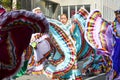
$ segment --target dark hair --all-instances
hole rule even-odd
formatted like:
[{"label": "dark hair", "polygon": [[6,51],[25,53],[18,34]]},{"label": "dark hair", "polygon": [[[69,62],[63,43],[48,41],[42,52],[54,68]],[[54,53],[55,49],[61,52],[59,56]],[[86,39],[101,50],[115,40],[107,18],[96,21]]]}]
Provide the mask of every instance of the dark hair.
[{"label": "dark hair", "polygon": [[113,12],[116,14],[120,14],[120,10],[117,10]]}]

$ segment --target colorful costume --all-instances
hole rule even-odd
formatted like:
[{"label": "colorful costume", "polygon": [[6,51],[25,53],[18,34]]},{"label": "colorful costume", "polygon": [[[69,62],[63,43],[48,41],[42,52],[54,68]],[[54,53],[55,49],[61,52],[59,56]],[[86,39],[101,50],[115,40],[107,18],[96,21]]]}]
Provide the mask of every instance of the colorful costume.
[{"label": "colorful costume", "polygon": [[[78,19],[75,24],[75,29],[73,33],[74,34],[71,34],[70,29],[72,25],[70,25],[66,26],[59,22],[55,20],[47,20],[49,21],[51,26],[50,27],[50,32],[53,38],[54,43],[53,43],[56,48],[57,51],[54,56],[52,60],[52,64],[50,64],[47,68],[46,66],[46,70],[45,70],[47,74],[52,75],[53,75],[53,78],[57,78],[58,75],[58,78],[63,79],[72,79],[79,80],[83,79],[81,77],[81,73],[79,69],[78,68],[78,64],[77,62],[79,58],[80,60],[85,58],[88,57],[93,50],[84,40],[85,40],[84,37],[84,30],[83,30],[85,25],[85,21],[87,13],[87,12],[83,10],[85,9],[81,9],[77,14],[75,14],[73,18],[76,19]],[[76,49],[76,52],[75,53],[71,55],[67,53],[67,46],[64,45],[67,43],[64,43],[69,41],[66,39],[70,39],[68,40],[72,41],[73,46],[70,46]],[[53,74],[56,73],[56,68],[60,68],[65,71],[63,75],[63,73],[61,74],[62,71],[58,71],[57,74]],[[59,66],[62,64],[67,65],[67,64],[70,66]],[[62,40],[64,40],[64,37],[67,41],[63,42],[65,41],[62,42]],[[69,59],[69,57],[71,57],[74,56],[72,60],[72,58]],[[71,64],[71,59],[73,63],[74,61],[74,63]],[[76,57],[76,61],[75,59],[74,57]],[[83,40],[84,42],[81,41]],[[52,71],[51,69],[52,67]],[[63,39],[62,38],[63,36]]]},{"label": "colorful costume", "polygon": [[[70,28],[73,26],[71,24],[67,25],[64,25],[60,22],[56,20],[52,19],[48,19],[48,21],[50,24],[50,37],[53,45],[55,49],[53,50],[48,58],[46,57],[44,59],[38,59],[42,61],[38,66],[42,66],[41,70],[44,69],[42,72],[43,73],[50,77],[54,79],[67,79],[82,80],[81,75],[82,77],[80,70],[78,68],[78,59],[81,60],[88,57],[91,53],[94,53],[94,49],[85,41],[84,34],[84,30],[86,19],[88,14],[84,9],[80,9],[80,11],[73,16],[73,19],[76,19],[76,22],[74,23],[75,27],[75,29],[73,33],[70,32]],[[32,46],[36,49],[33,50],[37,51],[34,53],[39,55],[38,56],[39,58],[41,57],[40,55],[41,53],[36,50],[41,48],[38,46],[36,46],[39,45],[36,38],[36,40],[33,41],[38,44],[34,46],[36,47]],[[35,72],[40,71],[37,68]],[[38,42],[40,38],[41,40],[41,37],[39,37],[38,40]],[[35,65],[31,65],[34,67],[35,67]],[[47,64],[46,62],[47,59]],[[32,73],[34,72],[33,70]],[[35,59],[34,57],[33,59]],[[44,62],[44,66],[43,64]]]},{"label": "colorful costume", "polygon": [[105,71],[104,67],[105,65],[103,64],[105,64],[103,59],[101,55],[96,54],[96,52],[93,53],[89,56],[87,60],[83,65],[82,72],[84,76],[90,76],[97,75]]},{"label": "colorful costume", "polygon": [[[78,59],[80,60],[85,58],[88,57],[93,50],[85,41],[83,43],[82,40],[84,40],[84,32],[83,34],[84,30],[85,20],[87,15],[88,15],[87,11],[84,9],[80,9],[80,11],[73,16],[73,19],[76,19],[76,22],[74,24],[75,28],[72,34],[70,31],[71,26],[72,28],[72,24],[67,26],[65,26],[58,22],[56,24],[56,21],[50,21],[50,23],[55,24],[60,26],[60,28],[61,28],[65,31],[64,34],[68,34],[65,36],[67,39],[67,35],[68,35],[71,40],[72,41],[74,45],[73,48],[77,49],[76,50],[75,54],[73,55],[77,58],[76,59],[74,62],[74,64],[73,64],[70,63],[69,58],[67,57],[68,55],[68,53],[64,52],[65,58],[66,56],[66,60],[67,61],[62,61],[64,62],[63,63],[66,64],[65,62],[69,62],[68,64],[70,64],[72,65],[71,66],[67,66],[70,67],[72,66],[71,70],[70,68],[69,71],[64,74],[60,75],[61,76],[60,79],[66,79],[64,80],[68,79],[81,80],[83,79],[81,78],[82,76],[78,66]],[[63,65],[63,69],[68,70],[66,67],[65,69]],[[54,34],[52,32],[54,31],[49,31],[53,34],[52,35]],[[52,30],[51,28],[50,26],[50,30]],[[56,37],[55,41],[57,39]],[[60,67],[59,64],[58,67]],[[63,49],[61,46],[60,47]],[[53,27],[54,29],[54,26]]]},{"label": "colorful costume", "polygon": [[[99,71],[100,72],[102,72],[103,60],[102,56],[97,56],[95,49],[92,48],[87,42],[84,37],[84,36],[86,21],[87,18],[89,13],[83,8],[81,8],[78,12],[77,14],[73,15],[73,21],[74,19],[76,20],[75,23],[76,21],[75,25],[76,27],[74,33],[72,35],[76,42],[75,46],[76,45],[77,52],[77,56],[79,60],[81,60],[87,58],[88,58],[88,61],[83,64],[83,68],[82,71],[83,73],[87,73],[88,68],[91,68],[91,72],[90,70],[89,73],[93,73],[93,74]],[[94,57],[94,59],[92,59],[90,58]],[[92,56],[93,55],[95,56]]]},{"label": "colorful costume", "polygon": [[14,74],[19,70],[21,63],[21,57],[23,52],[27,47],[29,45],[31,34],[34,33],[38,32],[43,33],[48,33],[49,29],[49,25],[46,19],[42,14],[39,16],[36,15],[31,12],[22,10],[20,11],[18,10],[9,12],[5,12],[5,10],[1,5],[0,7],[0,79],[2,79],[10,76]]},{"label": "colorful costume", "polygon": [[119,77],[120,80],[120,58],[119,60],[120,56],[120,44],[119,46],[120,42],[120,23],[119,23],[116,21],[114,21],[113,24],[113,34],[115,42],[114,40],[115,44],[114,45],[114,49],[112,57],[113,65],[114,74],[113,78],[115,78]]},{"label": "colorful costume", "polygon": [[[70,34],[69,30],[66,28],[69,26],[64,26],[61,22],[54,20],[48,20],[50,23],[50,32],[51,38],[56,49],[56,51],[52,59],[45,69],[45,73],[49,76],[53,78],[61,78],[61,76],[62,76],[69,72],[72,68],[76,58],[76,51],[74,46],[74,42],[73,42],[71,37]],[[71,77],[67,77],[65,78],[69,78]]]},{"label": "colorful costume", "polygon": [[[86,28],[85,33],[86,39],[91,46],[95,49],[96,49],[98,54],[100,54],[104,57],[106,68],[107,66],[106,70],[107,68],[106,72],[109,73],[107,72],[114,73],[118,73],[114,75],[110,78],[110,80],[115,79],[115,77],[119,75],[119,57],[118,59],[119,55],[118,56],[119,52],[119,48],[117,44],[119,44],[119,36],[115,35],[117,34],[116,31],[119,32],[116,27],[117,27],[120,25],[116,26],[110,23],[103,19],[99,10],[94,10],[89,16],[87,20]],[[113,67],[112,65],[113,63]]]},{"label": "colorful costume", "polygon": [[[70,31],[71,25],[66,25],[68,26],[63,25],[62,23],[56,20],[48,19],[48,22],[50,22],[50,36],[47,35],[47,38],[46,35],[47,34],[42,34],[36,33],[32,35],[32,40],[30,44],[33,48],[34,52],[33,55],[34,55],[32,59],[33,59],[31,63],[33,62],[32,66],[30,63],[29,68],[29,70],[27,70],[32,72],[32,74],[39,74],[43,73],[52,78],[57,79],[55,78],[63,79],[67,79],[82,80],[81,75],[81,73],[79,69],[78,68],[78,62],[77,64],[78,59],[81,60],[87,57],[92,53],[94,53],[94,49],[85,41],[84,34],[84,30],[86,19],[88,14],[84,9],[80,9],[80,11],[72,17],[77,20],[75,24],[75,29],[73,33],[71,35]],[[94,64],[92,65],[95,66],[96,69],[96,65],[98,69],[101,66],[96,64]],[[49,38],[51,38],[52,44],[53,46],[50,45],[51,42],[48,41]],[[95,61],[98,61],[99,59],[99,57],[96,57]],[[44,48],[48,50],[45,52]],[[38,38],[33,38],[36,37]],[[53,47],[54,49],[51,48]]]},{"label": "colorful costume", "polygon": [[37,74],[38,75],[43,74],[44,68],[46,63],[47,64],[48,63],[48,59],[53,50],[53,46],[51,45],[51,41],[48,34],[44,34],[36,33],[34,34],[32,34],[30,45],[31,46],[33,47],[33,54],[31,58],[32,60],[31,59],[28,66],[28,70],[27,70],[29,73],[32,72],[32,74]]},{"label": "colorful costume", "polygon": [[[80,80],[81,78],[81,74],[79,70],[78,69],[76,57],[77,59],[77,57],[75,45],[75,42],[71,36],[70,29],[71,25],[67,25],[67,26],[62,24],[62,23],[56,20],[48,19],[48,20],[50,23],[50,36],[53,46],[54,44],[55,50],[51,55],[50,58],[46,59],[48,60],[48,64],[46,64],[42,67],[44,67],[44,73],[48,76],[55,79],[57,78],[62,79],[76,79]],[[79,35],[79,36],[75,38],[81,39],[78,37],[82,36],[80,34],[80,29],[78,33]],[[80,40],[78,40],[77,43],[79,45],[81,45]],[[77,51],[79,52],[80,48],[80,46],[78,46],[79,48]],[[40,54],[39,51],[38,54]],[[41,63],[40,65],[42,65]]]}]

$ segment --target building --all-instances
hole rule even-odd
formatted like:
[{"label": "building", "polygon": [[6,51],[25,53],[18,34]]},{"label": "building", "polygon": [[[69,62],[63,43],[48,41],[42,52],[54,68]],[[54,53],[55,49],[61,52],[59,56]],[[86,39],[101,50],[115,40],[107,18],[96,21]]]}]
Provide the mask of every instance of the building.
[{"label": "building", "polygon": [[36,7],[40,7],[45,16],[49,17],[50,18],[55,18],[59,15],[57,13],[59,12],[60,6],[58,2],[50,0],[31,0],[31,9],[35,8]]},{"label": "building", "polygon": [[83,7],[86,8],[89,12],[95,9],[96,9],[100,10],[103,16],[103,18],[109,21],[113,21],[115,16],[114,15],[114,11],[118,9],[120,9],[120,4],[119,6],[120,0],[31,0],[32,9],[35,7],[40,6],[45,15],[51,18],[57,18],[57,16],[63,13],[66,13],[68,16],[68,18],[71,18],[71,14],[74,10],[76,12],[81,8],[79,7]]}]

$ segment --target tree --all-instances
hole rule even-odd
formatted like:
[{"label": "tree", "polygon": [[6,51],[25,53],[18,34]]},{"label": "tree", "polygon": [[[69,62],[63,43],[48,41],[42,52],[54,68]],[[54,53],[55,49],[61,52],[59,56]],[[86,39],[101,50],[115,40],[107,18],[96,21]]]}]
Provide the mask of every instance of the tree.
[{"label": "tree", "polygon": [[0,5],[4,6],[7,10],[8,11],[14,10],[13,9],[14,6],[16,9],[20,9],[21,8],[20,4],[21,6],[20,0],[0,0]]},{"label": "tree", "polygon": [[12,8],[12,0],[0,0],[0,5],[4,6],[9,12]]}]

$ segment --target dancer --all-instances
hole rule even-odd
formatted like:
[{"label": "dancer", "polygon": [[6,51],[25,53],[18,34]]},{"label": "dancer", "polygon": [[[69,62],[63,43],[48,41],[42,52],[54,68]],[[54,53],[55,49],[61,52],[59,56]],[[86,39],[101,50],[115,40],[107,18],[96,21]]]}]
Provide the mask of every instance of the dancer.
[{"label": "dancer", "polygon": [[64,25],[69,26],[71,23],[69,19],[68,21],[68,18],[66,14],[61,14],[60,17],[60,23],[61,21]]},{"label": "dancer", "polygon": [[[80,28],[84,28],[84,26],[86,18],[87,12],[82,9],[81,8],[79,13],[76,13],[76,17],[73,18],[75,19],[79,19],[78,22],[76,22],[72,21],[76,24],[72,24],[66,25],[64,22],[64,24],[61,23],[55,20],[47,20],[50,22],[51,28],[50,26],[50,31],[53,36],[55,41],[56,41],[56,45],[55,45],[57,49],[58,52],[55,55],[53,59],[54,61],[55,63],[52,63],[52,65],[48,66],[45,71],[49,74],[55,76],[52,78],[57,78],[61,80],[61,79],[66,80],[67,78],[67,80],[71,79],[78,80],[82,80],[82,76],[80,70],[78,68],[78,64],[77,62],[80,57],[82,59],[88,56],[91,51],[92,53],[92,49],[90,48],[89,48],[88,44],[87,44],[83,42],[83,45],[81,44],[83,39],[82,40],[81,36],[85,37],[81,34],[83,34],[83,29]],[[67,24],[67,17],[66,16],[62,14],[62,18],[66,19],[65,23],[66,21]],[[71,55],[71,50],[73,51],[75,48],[75,52],[72,54]],[[71,47],[69,46],[65,46],[68,45],[68,40],[69,42],[70,40],[69,45],[70,43]],[[58,59],[60,63],[59,63],[55,62],[55,61],[58,61]],[[83,46],[82,48],[81,50],[81,46]],[[61,60],[62,58],[62,62],[60,62]],[[62,73],[64,70],[64,74]],[[68,50],[71,49],[70,51]],[[52,68],[53,70],[50,69]],[[59,71],[56,70],[58,69]],[[85,15],[84,13],[85,11]],[[80,24],[81,22],[81,26]],[[72,41],[72,45],[71,43]],[[59,56],[58,54],[59,52]],[[61,69],[62,67],[62,71]]]},{"label": "dancer", "polygon": [[[87,19],[88,15],[89,14],[87,10],[83,8],[79,8],[81,9],[74,15],[73,15],[72,19],[74,20],[72,20],[73,24],[72,26],[73,26],[71,31],[73,39],[77,42],[75,44],[77,53],[77,57],[79,61],[85,59],[89,60],[87,61],[83,64],[82,72],[82,76],[83,75],[89,74],[87,75],[93,74],[97,75],[97,74],[101,73],[103,68],[102,69],[103,64],[103,60],[102,56],[98,56],[96,51],[88,44],[84,37],[86,19]],[[89,71],[87,70],[90,69]]]},{"label": "dancer", "polygon": [[120,42],[120,10],[116,10],[115,13],[115,19],[113,23],[113,34],[114,42],[114,46],[112,58],[113,66],[114,74],[113,75],[113,79],[117,80],[120,79],[120,58],[119,60],[120,56],[120,44],[119,46]]},{"label": "dancer", "polygon": [[[120,20],[119,18],[120,14],[119,10],[115,11],[115,15],[116,17],[114,22],[112,23],[110,23],[102,18],[101,14],[99,10],[94,10],[89,16],[87,20],[87,24],[85,32],[86,36],[86,39],[91,46],[97,50],[98,54],[100,54],[104,57],[102,58],[106,58],[105,61],[107,69],[106,71],[107,71],[109,78],[109,80],[119,80],[120,69],[119,64],[120,64],[119,61],[120,63],[119,58],[119,53],[120,53],[119,49],[119,45],[118,45],[120,40],[119,39],[119,31],[120,33],[119,28]],[[91,35],[89,35],[90,33]],[[91,33],[92,31],[92,34]]]},{"label": "dancer", "polygon": [[[50,55],[52,52],[53,47],[51,43],[51,41],[49,35],[50,34],[35,33],[33,34],[32,34],[30,42],[30,46],[32,46],[33,50],[33,55],[32,55],[30,60],[29,63],[27,71],[27,73],[36,74],[38,75],[43,74],[44,70],[43,68],[45,67],[45,63],[46,64],[49,62],[48,59]],[[34,13],[39,16],[41,14],[43,14],[40,8],[41,7],[37,7],[32,10],[33,12]]]}]

